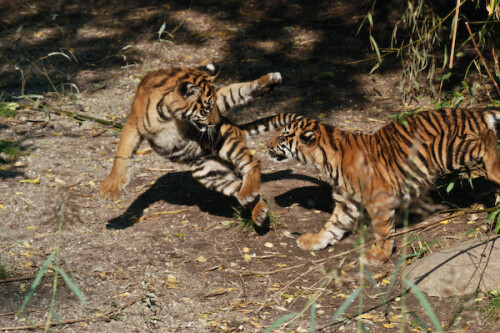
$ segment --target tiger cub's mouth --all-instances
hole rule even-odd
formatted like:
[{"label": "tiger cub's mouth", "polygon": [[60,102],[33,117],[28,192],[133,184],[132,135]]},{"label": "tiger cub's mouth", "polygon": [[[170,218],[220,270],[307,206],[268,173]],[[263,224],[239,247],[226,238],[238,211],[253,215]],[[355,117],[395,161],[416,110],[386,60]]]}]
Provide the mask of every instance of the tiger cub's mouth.
[{"label": "tiger cub's mouth", "polygon": [[193,121],[190,121],[196,128],[198,130],[201,132],[205,132],[210,130],[211,129],[215,127],[215,125],[201,124],[198,123]]},{"label": "tiger cub's mouth", "polygon": [[287,159],[287,156],[278,154],[275,150],[269,149],[268,150],[269,156],[273,159],[277,161],[283,161]]}]

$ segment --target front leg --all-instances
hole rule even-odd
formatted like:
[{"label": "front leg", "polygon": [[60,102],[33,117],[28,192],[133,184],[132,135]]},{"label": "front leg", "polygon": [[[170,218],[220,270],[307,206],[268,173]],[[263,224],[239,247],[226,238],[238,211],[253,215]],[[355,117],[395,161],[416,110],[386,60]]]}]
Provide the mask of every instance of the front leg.
[{"label": "front leg", "polygon": [[343,238],[344,234],[353,229],[360,215],[357,204],[350,199],[348,195],[335,193],[333,196],[336,202],[334,210],[330,218],[321,230],[316,233],[306,233],[300,236],[297,240],[298,246],[305,250],[311,250],[313,251],[325,248],[329,245],[333,245]]},{"label": "front leg", "polygon": [[115,200],[119,198],[122,190],[129,182],[129,172],[132,155],[139,145],[142,139],[138,131],[133,117],[129,117],[122,131],[110,174],[104,179],[100,186],[99,196],[103,199],[108,199]]},{"label": "front leg", "polygon": [[233,166],[238,169],[242,176],[241,186],[238,192],[235,196],[242,205],[250,209],[252,213],[252,218],[255,223],[260,226],[267,220],[267,215],[268,211],[267,204],[259,195],[261,180],[261,164],[259,160],[254,157],[246,145],[244,133],[235,126],[224,124],[221,128],[221,134],[225,139],[224,143],[219,151],[219,157],[224,160],[229,162]]},{"label": "front leg", "polygon": [[217,91],[217,105],[221,113],[238,106],[247,104],[253,101],[257,97],[267,94],[273,90],[276,86],[280,84],[282,80],[281,75],[278,71],[274,73],[270,73],[250,82],[236,83],[223,87]]}]

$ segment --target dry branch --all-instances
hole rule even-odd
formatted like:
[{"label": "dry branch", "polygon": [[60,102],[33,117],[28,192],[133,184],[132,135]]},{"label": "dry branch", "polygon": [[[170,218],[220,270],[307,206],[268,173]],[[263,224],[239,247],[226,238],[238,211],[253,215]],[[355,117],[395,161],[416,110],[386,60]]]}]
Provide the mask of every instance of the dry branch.
[{"label": "dry branch", "polygon": [[495,87],[499,96],[500,96],[500,88],[491,73],[482,54],[479,49],[471,30],[469,26],[468,22],[465,23],[466,26],[474,46],[477,53],[491,80]]}]

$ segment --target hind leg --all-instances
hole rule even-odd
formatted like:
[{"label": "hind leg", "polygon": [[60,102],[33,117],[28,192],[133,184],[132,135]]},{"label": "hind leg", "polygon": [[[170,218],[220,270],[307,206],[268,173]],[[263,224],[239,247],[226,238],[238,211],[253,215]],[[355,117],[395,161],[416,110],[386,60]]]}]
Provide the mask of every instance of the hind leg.
[{"label": "hind leg", "polygon": [[267,204],[258,194],[253,200],[243,199],[245,200],[240,199],[240,194],[243,183],[241,179],[235,174],[233,168],[229,163],[217,158],[208,159],[197,161],[192,167],[192,173],[194,178],[204,186],[209,189],[237,198],[240,203],[251,212],[253,222],[258,226],[262,226],[267,219],[268,207],[267,209]]},{"label": "hind leg", "polygon": [[496,149],[497,141],[496,134],[492,131],[488,131],[484,142],[485,144],[485,152],[483,157],[483,161],[485,165],[487,176],[486,174],[487,179],[496,183],[500,186],[500,160],[498,156],[497,147]]},{"label": "hind leg", "polygon": [[393,239],[389,238],[395,231],[395,208],[396,199],[391,195],[382,191],[373,196],[372,200],[366,202],[366,209],[371,219],[372,229],[374,233],[376,241],[374,246],[366,252],[364,258],[362,258],[365,264],[372,265],[378,265],[388,261],[393,251]]}]

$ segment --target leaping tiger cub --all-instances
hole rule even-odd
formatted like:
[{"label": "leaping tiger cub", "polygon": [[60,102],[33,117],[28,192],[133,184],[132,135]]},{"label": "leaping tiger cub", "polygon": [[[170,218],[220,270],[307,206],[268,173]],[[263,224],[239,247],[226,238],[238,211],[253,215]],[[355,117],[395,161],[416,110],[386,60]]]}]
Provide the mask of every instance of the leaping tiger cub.
[{"label": "leaping tiger cub", "polygon": [[258,96],[270,91],[281,82],[281,75],[277,73],[270,73],[251,82],[237,83],[224,87],[216,92],[213,83],[219,69],[211,63],[204,67],[194,68],[173,68],[154,71],[144,77],[138,87],[129,117],[123,128],[111,171],[101,184],[99,194],[102,199],[117,199],[128,182],[132,156],[143,139],[146,138],[155,152],[173,161],[189,164],[195,179],[208,188],[237,198],[239,202],[250,210],[255,224],[261,226],[267,219],[268,206],[259,194],[261,177],[261,163],[250,152],[245,142],[245,134],[256,134],[285,125],[289,121],[295,119],[295,115],[283,115],[271,117],[238,127],[221,117],[220,112],[230,108],[248,103]]},{"label": "leaping tiger cub", "polygon": [[364,261],[369,264],[379,264],[388,260],[393,250],[393,239],[389,238],[395,231],[395,209],[408,203],[410,196],[419,194],[419,188],[432,182],[438,175],[478,162],[484,166],[487,179],[500,185],[500,162],[496,146],[497,141],[495,125],[500,116],[500,111],[448,110],[420,112],[405,118],[405,123],[393,122],[383,127],[373,134],[365,134],[357,132],[346,132],[315,120],[305,118],[288,123],[268,142],[269,156],[279,161],[287,159],[296,159],[304,164],[314,165],[328,177],[333,186],[333,198],[336,203],[332,216],[319,232],[302,234],[297,240],[299,247],[308,250],[318,250],[334,244],[342,238],[346,232],[351,230],[356,221],[360,216],[360,208],[362,204],[370,217],[377,242],[375,246],[366,253]]}]

